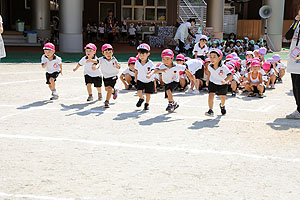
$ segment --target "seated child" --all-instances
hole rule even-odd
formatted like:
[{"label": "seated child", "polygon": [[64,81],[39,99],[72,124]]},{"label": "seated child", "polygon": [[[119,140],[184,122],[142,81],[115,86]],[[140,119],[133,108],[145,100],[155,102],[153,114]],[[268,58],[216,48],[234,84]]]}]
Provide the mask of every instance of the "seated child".
[{"label": "seated child", "polygon": [[135,78],[135,63],[137,59],[134,57],[130,57],[128,61],[128,68],[126,68],[120,76],[120,79],[124,85],[126,90],[130,90],[132,87],[133,86],[137,85],[136,84],[134,80]]}]

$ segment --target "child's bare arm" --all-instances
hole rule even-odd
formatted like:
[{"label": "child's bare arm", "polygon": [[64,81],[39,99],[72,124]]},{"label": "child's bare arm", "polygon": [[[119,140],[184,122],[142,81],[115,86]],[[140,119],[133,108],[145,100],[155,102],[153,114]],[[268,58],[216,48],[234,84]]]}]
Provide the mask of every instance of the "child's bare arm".
[{"label": "child's bare arm", "polygon": [[77,64],[77,65],[73,70],[74,72],[78,70],[78,68],[82,65]]},{"label": "child's bare arm", "polygon": [[188,78],[192,81],[196,81],[194,76],[193,75],[190,71],[186,69],[185,71],[187,74]]},{"label": "child's bare arm", "polygon": [[63,70],[62,65],[61,63],[60,66],[60,74],[63,75],[62,70]]},{"label": "child's bare arm", "polygon": [[119,68],[121,67],[117,61],[115,61],[115,66],[117,69],[121,69]]},{"label": "child's bare arm", "polygon": [[210,85],[209,84],[210,75],[211,75],[210,71],[208,69],[207,74],[206,86]]},{"label": "child's bare arm", "polygon": [[135,74],[135,82],[137,82],[138,69],[137,71],[136,69]]},{"label": "child's bare arm", "polygon": [[40,64],[42,65],[42,68],[46,68],[47,64],[47,62],[45,63]]}]

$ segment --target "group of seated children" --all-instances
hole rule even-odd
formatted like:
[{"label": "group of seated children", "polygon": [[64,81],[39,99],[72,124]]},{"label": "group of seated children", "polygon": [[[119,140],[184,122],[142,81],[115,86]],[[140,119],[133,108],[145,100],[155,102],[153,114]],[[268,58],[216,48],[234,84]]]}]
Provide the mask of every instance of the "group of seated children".
[{"label": "group of seated children", "polygon": [[[155,66],[149,58],[150,54],[150,45],[143,43],[137,47],[137,56],[129,58],[127,67],[120,76],[121,81],[124,85],[125,89],[136,89],[139,98],[136,106],[140,108],[145,101],[144,110],[149,110],[150,98],[151,94],[155,93],[159,90],[163,89],[168,103],[166,110],[171,113],[180,106],[175,101],[172,94],[175,90],[188,93],[199,94],[201,90],[209,92],[209,110],[205,114],[209,116],[213,116],[213,101],[215,95],[219,95],[221,100],[220,107],[222,115],[226,115],[225,102],[227,93],[231,90],[232,96],[236,96],[240,91],[249,93],[249,97],[257,96],[263,99],[266,88],[275,89],[275,82],[282,82],[282,78],[285,74],[286,67],[280,60],[280,56],[276,54],[272,58],[265,60],[264,57],[267,51],[264,47],[255,52],[249,51],[246,52],[246,60],[241,60],[235,52],[227,55],[225,61],[222,61],[223,55],[222,50],[215,48],[208,51],[197,50],[193,59],[180,54],[175,57],[174,52],[169,49],[164,49],[161,54],[162,61]],[[84,66],[84,77],[88,95],[87,101],[93,101],[92,88],[92,84],[97,88],[98,94],[98,100],[102,99],[101,87],[103,81],[105,89],[107,93],[104,104],[105,108],[109,108],[109,102],[111,98],[116,99],[118,95],[118,91],[115,87],[119,74],[120,64],[113,55],[113,47],[109,44],[104,44],[101,49],[103,56],[99,58],[96,57],[97,45],[90,43],[85,46],[85,56],[81,58],[77,65],[73,70],[75,72],[79,67]],[[59,99],[56,91],[55,82],[59,74],[62,74],[62,59],[55,54],[55,45],[48,43],[44,45],[44,52],[41,63],[43,68],[46,68],[46,79],[52,94],[51,100]]]}]

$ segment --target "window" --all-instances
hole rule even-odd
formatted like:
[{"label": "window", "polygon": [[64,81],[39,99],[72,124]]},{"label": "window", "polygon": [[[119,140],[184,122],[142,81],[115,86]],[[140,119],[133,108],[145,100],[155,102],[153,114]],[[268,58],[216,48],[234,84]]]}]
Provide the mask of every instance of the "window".
[{"label": "window", "polygon": [[166,21],[167,10],[166,5],[166,0],[122,0],[122,20],[135,21]]}]

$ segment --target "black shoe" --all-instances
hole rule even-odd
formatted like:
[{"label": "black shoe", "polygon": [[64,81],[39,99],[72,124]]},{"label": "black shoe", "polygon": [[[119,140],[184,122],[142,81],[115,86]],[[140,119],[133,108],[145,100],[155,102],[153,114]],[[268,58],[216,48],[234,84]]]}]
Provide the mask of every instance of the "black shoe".
[{"label": "black shoe", "polygon": [[128,85],[128,90],[132,89],[132,85],[130,85],[132,84]]},{"label": "black shoe", "polygon": [[179,107],[180,106],[176,103],[178,102],[173,102],[173,111]]},{"label": "black shoe", "polygon": [[150,104],[146,103],[144,105],[144,110],[149,110],[149,105]]},{"label": "black shoe", "polygon": [[169,103],[166,109],[166,111],[171,112],[173,108],[173,107],[172,103]]},{"label": "black shoe", "polygon": [[104,107],[107,108],[109,108],[109,101],[106,100],[104,103]]},{"label": "black shoe", "polygon": [[232,97],[236,97],[236,92],[234,90],[232,93]]},{"label": "black shoe", "polygon": [[282,83],[282,80],[279,76],[278,79],[278,83]]},{"label": "black shoe", "polygon": [[225,105],[223,106],[222,107],[220,103],[220,107],[222,115],[225,115],[226,113]]},{"label": "black shoe", "polygon": [[139,99],[139,100],[136,105],[137,107],[141,107],[141,106],[144,101],[144,99]]},{"label": "black shoe", "polygon": [[248,94],[248,97],[254,97],[256,95],[252,92]]},{"label": "black shoe", "polygon": [[209,109],[208,112],[205,113],[206,117],[207,116],[213,117],[214,115],[214,114],[213,110]]}]

